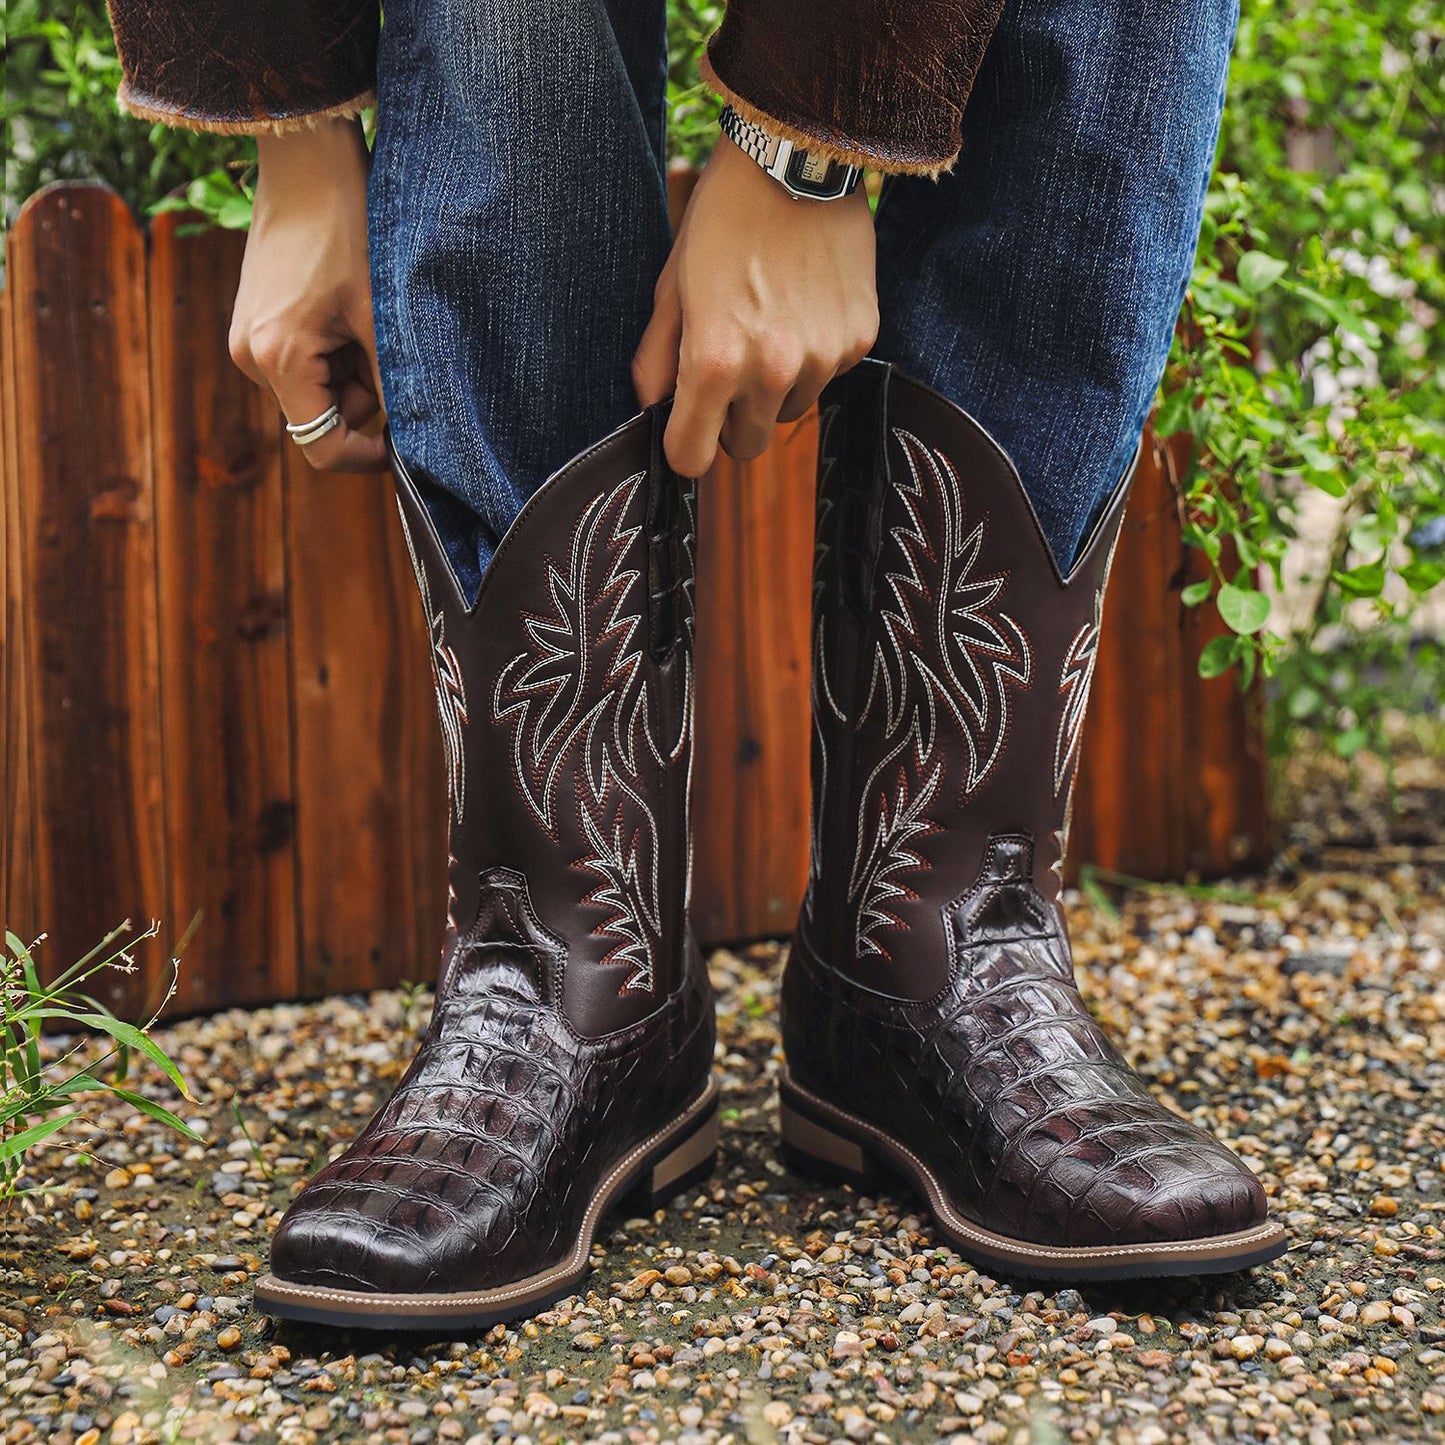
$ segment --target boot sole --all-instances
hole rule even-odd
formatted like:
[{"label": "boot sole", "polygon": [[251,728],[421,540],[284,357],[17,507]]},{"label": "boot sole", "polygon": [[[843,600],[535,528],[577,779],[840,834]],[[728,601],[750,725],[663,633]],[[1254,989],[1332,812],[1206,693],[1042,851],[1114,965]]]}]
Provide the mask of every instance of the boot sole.
[{"label": "boot sole", "polygon": [[1054,1247],[1000,1235],[958,1214],[930,1167],[897,1139],[800,1087],[784,1069],[780,1077],[781,1129],[785,1162],[795,1171],[874,1190],[880,1182],[881,1165],[906,1179],[926,1199],[940,1234],[964,1256],[1002,1274],[1047,1281],[1076,1282],[1198,1275],[1239,1271],[1277,1258],[1288,1246],[1283,1227],[1270,1220],[1246,1230],[1201,1239],[1092,1247]]},{"label": "boot sole", "polygon": [[674,1121],[630,1150],[604,1176],[583,1219],[576,1243],[566,1258],[551,1268],[493,1289],[451,1294],[403,1294],[355,1291],[292,1282],[267,1274],[256,1283],[254,1297],[258,1310],[284,1319],[354,1328],[427,1331],[475,1330],[527,1317],[572,1294],[590,1273],[590,1255],[598,1223],[613,1205],[628,1200],[638,1212],[651,1212],[709,1175],[716,1164],[719,1084],[711,1076],[702,1095]]}]

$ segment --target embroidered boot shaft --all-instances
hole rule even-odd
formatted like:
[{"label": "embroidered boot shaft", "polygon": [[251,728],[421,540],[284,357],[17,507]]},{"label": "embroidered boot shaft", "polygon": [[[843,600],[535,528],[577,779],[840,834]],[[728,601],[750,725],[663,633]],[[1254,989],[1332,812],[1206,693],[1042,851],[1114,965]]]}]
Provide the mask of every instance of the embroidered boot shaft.
[{"label": "embroidered boot shaft", "polygon": [[475,1327],[540,1308],[581,1282],[599,1215],[631,1189],[650,1207],[711,1168],[716,1138],[712,1000],[705,970],[688,925],[688,816],[692,739],[693,484],[673,474],[661,456],[664,411],[651,409],[582,454],[540,488],[506,534],[470,606],[460,592],[421,492],[393,451],[399,504],[430,634],[451,807],[448,903],[435,1011],[417,1056],[393,1095],[344,1154],[313,1178],[288,1211],[272,1243],[272,1272],[256,1289],[262,1308],[291,1317],[377,1327]]},{"label": "embroidered boot shaft", "polygon": [[783,983],[783,1137],[796,1163],[859,1178],[876,1162],[902,1170],[928,1199],[942,1233],[969,1257],[994,1268],[1037,1277],[1082,1279],[1231,1269],[1272,1257],[1285,1247],[1256,1179],[1226,1148],[1155,1101],[1091,1017],[1076,988],[1059,891],[1069,812],[1108,576],[1128,487],[1122,483],[1069,571],[1057,568],[1012,464],[976,422],[941,396],[877,363],[865,363],[824,392],[814,588],[812,857],[810,883]]}]

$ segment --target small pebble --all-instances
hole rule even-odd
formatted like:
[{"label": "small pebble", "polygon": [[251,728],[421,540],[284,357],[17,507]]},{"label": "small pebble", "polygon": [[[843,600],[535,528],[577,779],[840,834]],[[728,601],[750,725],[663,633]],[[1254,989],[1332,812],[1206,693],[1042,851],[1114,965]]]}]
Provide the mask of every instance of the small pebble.
[{"label": "small pebble", "polygon": [[[1131,1439],[1137,1445],[1213,1445],[1232,1439],[1325,1445],[1342,1430],[1382,1442],[1433,1439],[1445,1425],[1445,1276],[1437,1125],[1445,1080],[1445,861],[1445,763],[1399,761],[1396,788],[1359,796],[1340,780],[1363,764],[1316,759],[1284,835],[1289,873],[1182,890],[1117,890],[1115,918],[1068,890],[1079,981],[1090,1006],[1157,1096],[1240,1151],[1290,1236],[1291,1253],[1245,1274],[1116,1291],[999,1279],[947,1246],[912,1193],[889,1181],[854,1189],[792,1174],[776,1154],[780,944],[714,951],[724,1142],[718,1169],[661,1211],[602,1222],[591,1276],[531,1319],[435,1338],[278,1324],[256,1309],[252,1289],[267,1267],[267,1240],[296,1189],[362,1127],[403,1071],[432,999],[392,989],[164,1023],[154,1034],[191,1080],[195,1101],[179,1102],[150,1071],[137,1077],[213,1142],[197,1147],[103,1095],[87,1096],[87,1125],[104,1160],[46,1147],[35,1161],[43,1186],[11,1217],[24,1263],[0,1283],[0,1398],[16,1442],[103,1445],[389,1442],[406,1445],[592,1440],[617,1445],[959,1440],[978,1445]],[[1320,862],[1334,848],[1350,858],[1337,872]],[[1377,858],[1364,839],[1391,842]]]}]

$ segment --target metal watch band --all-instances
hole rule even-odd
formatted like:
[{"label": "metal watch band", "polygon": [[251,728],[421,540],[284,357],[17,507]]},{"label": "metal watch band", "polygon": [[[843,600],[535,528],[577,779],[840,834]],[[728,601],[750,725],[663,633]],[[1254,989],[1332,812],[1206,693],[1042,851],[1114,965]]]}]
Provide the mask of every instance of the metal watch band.
[{"label": "metal watch band", "polygon": [[764,168],[768,169],[776,154],[780,138],[773,136],[761,126],[742,117],[730,106],[724,106],[719,121],[722,130],[741,149]]},{"label": "metal watch band", "polygon": [[852,193],[861,178],[862,168],[818,157],[789,139],[772,134],[764,127],[743,117],[728,104],[722,110],[719,122],[723,132],[794,197],[824,201],[840,199]]}]

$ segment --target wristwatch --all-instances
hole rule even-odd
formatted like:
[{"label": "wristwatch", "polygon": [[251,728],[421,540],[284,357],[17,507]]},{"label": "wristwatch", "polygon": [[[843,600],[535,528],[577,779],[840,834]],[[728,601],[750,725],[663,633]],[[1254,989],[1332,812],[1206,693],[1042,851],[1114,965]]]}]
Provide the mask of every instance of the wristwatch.
[{"label": "wristwatch", "polygon": [[720,126],[724,134],[753,159],[794,198],[821,201],[837,200],[850,195],[861,180],[862,168],[815,154],[784,137],[772,134],[764,127],[742,118],[731,106],[724,106],[720,116]]}]

